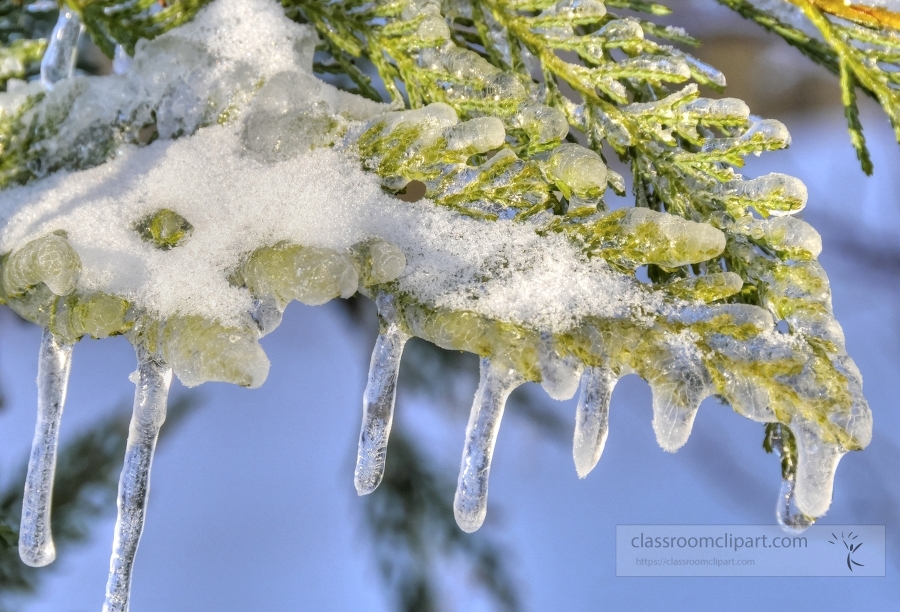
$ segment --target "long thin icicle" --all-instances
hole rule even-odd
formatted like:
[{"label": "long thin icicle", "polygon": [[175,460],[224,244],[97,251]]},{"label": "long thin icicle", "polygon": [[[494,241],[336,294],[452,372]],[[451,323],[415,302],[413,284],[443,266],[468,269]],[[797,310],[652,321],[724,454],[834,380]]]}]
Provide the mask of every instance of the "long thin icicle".
[{"label": "long thin icicle", "polygon": [[608,367],[587,367],[582,375],[580,387],[580,394],[577,407],[573,449],[573,455],[578,476],[583,479],[594,469],[602,454],[608,434],[608,418],[611,395],[619,378]]},{"label": "long thin icicle", "polygon": [[377,339],[371,358],[368,380],[363,399],[363,419],[359,439],[358,456],[355,473],[355,486],[359,495],[369,494],[377,488],[383,478],[388,441],[392,423],[396,394],[396,387],[402,353],[409,336],[400,328],[393,296],[382,293],[375,299],[381,321],[381,331]]},{"label": "long thin icicle", "polygon": [[49,43],[41,62],[41,79],[47,90],[52,89],[55,83],[71,76],[73,72],[77,55],[77,44],[84,27],[77,12],[63,4],[60,9],[58,20],[50,37]]},{"label": "long thin icicle", "polygon": [[151,354],[142,347],[137,347],[138,373],[132,419],[130,425],[123,470],[120,478],[117,505],[118,511],[108,580],[103,612],[128,612],[133,564],[144,524],[152,461],[160,428],[166,417],[167,395],[172,376],[172,369],[163,362],[159,356]]},{"label": "long thin icicle", "polygon": [[468,425],[454,504],[454,512],[457,523],[462,530],[470,533],[479,529],[483,523],[486,515],[489,476],[492,457],[506,401],[513,390],[525,381],[513,368],[495,366],[489,359],[482,357],[480,367],[480,383],[476,393]]},{"label": "long thin icicle", "polygon": [[72,344],[60,342],[49,330],[44,329],[40,348],[37,383],[38,387],[38,414],[24,491],[19,540],[19,555],[25,564],[34,567],[41,567],[53,563],[56,554],[51,527],[51,508],[59,431],[64,406],[71,364]]}]

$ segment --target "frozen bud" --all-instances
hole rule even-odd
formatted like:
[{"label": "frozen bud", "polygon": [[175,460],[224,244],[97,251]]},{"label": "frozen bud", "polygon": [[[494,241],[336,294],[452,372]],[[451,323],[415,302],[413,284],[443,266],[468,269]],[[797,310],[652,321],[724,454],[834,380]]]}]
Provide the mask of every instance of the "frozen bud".
[{"label": "frozen bud", "polygon": [[499,72],[490,76],[485,80],[484,93],[484,97],[498,101],[505,101],[525,98],[527,93],[523,84],[515,75],[507,73]]},{"label": "frozen bud", "polygon": [[559,141],[566,137],[569,131],[568,121],[563,111],[557,108],[534,102],[525,102],[518,108],[516,113],[513,117],[513,125],[525,131],[533,142],[540,143]]},{"label": "frozen bud", "polygon": [[447,149],[454,151],[462,151],[472,153],[483,153],[498,148],[504,144],[506,135],[505,129],[501,120],[494,117],[480,117],[460,123],[445,130],[444,135],[447,141]]},{"label": "frozen bud", "polygon": [[164,322],[162,353],[166,361],[185,386],[192,387],[210,381],[226,382],[252,388],[260,387],[267,377],[270,364],[255,334],[243,329],[226,327],[214,321],[209,321],[197,316],[176,316]]},{"label": "frozen bud", "polygon": [[722,72],[711,66],[689,55],[684,55],[684,59],[689,66],[692,72],[696,75],[698,82],[708,82],[723,89],[726,85],[726,79]]},{"label": "frozen bud", "polygon": [[415,123],[430,128],[438,128],[442,129],[457,124],[459,120],[455,110],[446,103],[434,103],[418,109],[393,112],[389,113],[383,117],[374,119],[372,124],[386,120],[389,130],[397,126],[403,124]]},{"label": "frozen bud", "polygon": [[546,164],[547,174],[551,177],[567,198],[574,196],[581,199],[595,199],[600,197],[605,190],[607,182],[607,168],[603,161],[597,153],[580,145],[572,143],[565,143],[555,149]]},{"label": "frozen bud", "polygon": [[486,60],[473,51],[453,46],[441,54],[441,63],[446,71],[458,79],[469,79],[480,80],[501,72]]},{"label": "frozen bud", "polygon": [[617,19],[607,23],[594,34],[594,36],[605,38],[608,43],[638,42],[644,39],[644,33],[640,23],[632,19]]},{"label": "frozen bud", "polygon": [[358,287],[359,277],[351,259],[346,255],[330,249],[280,243],[270,247],[264,247],[254,252],[242,266],[240,275],[246,285],[255,296],[271,296],[284,305],[295,299],[309,305],[320,305],[338,296],[347,298],[353,295]]},{"label": "frozen bud", "polygon": [[622,60],[619,64],[622,70],[656,73],[652,78],[679,81],[688,79],[692,76],[690,68],[686,61],[682,57],[659,56],[639,56]]},{"label": "frozen bud", "polygon": [[321,82],[311,75],[289,72],[280,72],[269,78],[257,93],[249,111],[245,114],[242,142],[247,149],[266,161],[275,161],[292,158],[314,147],[332,144],[342,125],[342,118],[333,114],[323,102],[309,102],[321,88]]},{"label": "frozen bud", "polygon": [[149,242],[161,250],[168,250],[180,244],[193,233],[193,226],[183,216],[176,212],[168,209],[162,209],[141,219],[134,228],[145,242]]},{"label": "frozen bud", "polygon": [[729,121],[742,122],[748,120],[750,113],[750,109],[744,101],[736,98],[723,98],[719,99],[701,98],[697,98],[683,105],[681,109],[689,113],[697,115],[702,119],[716,121]]},{"label": "frozen bud", "polygon": [[661,213],[644,208],[629,208],[607,213],[594,223],[588,245],[589,252],[598,254],[610,261],[625,267],[635,267],[645,264],[654,264],[669,268],[705,261],[720,254],[725,249],[725,237],[723,233],[710,225],[686,220],[667,213]]},{"label": "frozen bud", "polygon": [[599,0],[559,0],[553,9],[554,14],[565,16],[577,22],[583,20],[594,20],[606,15],[606,6]]},{"label": "frozen bud", "polygon": [[72,295],[58,301],[51,322],[50,328],[53,333],[68,342],[74,342],[84,336],[89,336],[97,339],[126,333],[131,327],[133,323],[128,314],[130,306],[126,300],[106,293],[96,293],[88,295]]},{"label": "frozen bud", "polygon": [[765,144],[766,148],[785,148],[791,144],[791,137],[785,125],[777,120],[769,119],[754,122],[749,129],[742,135],[741,139],[747,141],[760,142],[758,143]]},{"label": "frozen bud", "polygon": [[356,245],[351,249],[359,263],[361,282],[363,286],[370,286],[393,281],[401,275],[406,265],[406,258],[398,246],[377,238]]},{"label": "frozen bud", "polygon": [[[775,325],[772,315],[763,308],[747,304],[722,304],[714,307],[706,306],[690,306],[682,309],[670,317],[671,321],[686,325],[699,325],[715,329],[719,333],[732,335],[736,333],[740,335],[749,331],[748,327],[752,328],[752,334],[771,331]],[[731,358],[738,358],[735,354]]]},{"label": "frozen bud", "polygon": [[726,202],[733,202],[747,207],[751,206],[765,216],[778,216],[790,214],[801,210],[806,206],[808,195],[807,188],[801,180],[795,177],[779,173],[772,173],[750,180],[736,180],[720,184],[715,194]]},{"label": "frozen bud", "polygon": [[815,258],[821,253],[822,247],[821,237],[811,225],[802,220],[789,216],[783,216],[755,222],[751,231],[759,232],[762,239],[774,249],[798,258]]},{"label": "frozen bud", "polygon": [[685,299],[699,300],[707,303],[730,296],[740,291],[744,283],[739,274],[730,272],[716,273],[691,278],[679,279],[666,286],[669,292],[678,297]]},{"label": "frozen bud", "polygon": [[405,20],[411,20],[424,13],[432,13],[440,11],[440,2],[435,0],[408,0],[401,13],[402,18]]},{"label": "frozen bud", "polygon": [[12,296],[23,294],[40,283],[44,283],[54,295],[63,296],[73,292],[81,275],[82,267],[81,259],[65,238],[57,234],[50,234],[41,238],[31,241],[22,248],[10,255],[3,267],[3,283],[6,294]]},{"label": "frozen bud", "polygon": [[432,40],[436,39],[443,40],[448,40],[450,37],[450,31],[444,18],[438,13],[426,14],[417,29],[416,33],[419,38],[426,40]]}]

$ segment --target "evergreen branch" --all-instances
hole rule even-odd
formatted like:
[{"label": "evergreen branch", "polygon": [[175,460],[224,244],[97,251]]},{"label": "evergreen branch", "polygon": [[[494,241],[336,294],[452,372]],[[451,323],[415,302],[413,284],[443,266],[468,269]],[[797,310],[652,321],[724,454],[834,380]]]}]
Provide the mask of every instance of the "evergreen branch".
[{"label": "evergreen branch", "polygon": [[719,0],[719,2],[777,34],[808,57],[840,77],[841,95],[852,143],[865,173],[872,174],[873,167],[862,133],[854,89],[858,86],[881,105],[892,125],[896,138],[900,143],[900,95],[896,88],[896,72],[900,64],[900,15],[885,9],[852,4],[835,0],[790,0],[821,35],[823,40],[819,40],[799,29],[786,24],[776,16],[751,4],[748,0]]},{"label": "evergreen branch", "polygon": [[46,39],[52,30],[57,18],[58,10],[54,8],[48,8],[36,2],[27,2],[16,0],[0,0],[0,47],[9,45],[17,40],[35,40]]},{"label": "evergreen branch", "polygon": [[38,73],[41,59],[58,12],[55,8],[47,11],[40,5],[35,5],[43,10],[33,10],[34,4],[21,2],[14,0],[0,0],[0,92],[4,89],[7,81],[14,78],[25,79]]},{"label": "evergreen branch", "polygon": [[17,39],[7,46],[0,46],[0,88],[5,87],[8,80],[15,78],[22,79],[38,72],[41,59],[47,46],[47,39]]},{"label": "evergreen branch", "polygon": [[97,45],[108,56],[112,58],[116,44],[121,44],[129,55],[133,55],[135,46],[140,38],[151,40],[161,34],[190,20],[210,0],[175,0],[169,3],[157,0],[70,0],[66,3],[79,13],[86,30]]},{"label": "evergreen branch", "polygon": [[[891,51],[900,51],[900,37],[891,33],[865,31],[864,26],[842,25],[832,22],[819,10],[815,4],[806,0],[796,0],[799,6],[812,23],[822,34],[825,40],[835,51],[841,59],[841,70],[848,74],[852,73],[854,81],[873,94],[887,114],[894,129],[896,139],[900,142],[900,92],[893,88],[886,71],[868,58],[868,54],[861,48],[853,44],[854,38],[865,37],[870,42],[878,42]],[[847,103],[855,101],[855,97],[847,93],[850,85],[844,85],[842,76],[843,97],[854,145],[863,148],[858,150],[865,151],[865,146],[858,136],[858,121],[854,124],[857,112],[851,108],[847,108]],[[867,152],[858,155],[867,173],[871,173],[871,161],[867,169],[864,161],[868,156]]]},{"label": "evergreen branch", "polygon": [[853,75],[852,69],[847,62],[841,61],[840,80],[842,99],[848,124],[851,142],[855,149],[863,170],[867,175],[871,175],[873,171],[873,165],[865,141],[862,124],[859,119],[858,108],[856,100],[856,81]]},{"label": "evergreen branch", "polygon": [[801,30],[783,22],[776,16],[756,7],[748,0],[718,0],[719,3],[733,10],[742,16],[755,22],[767,30],[780,36],[790,45],[796,48],[807,57],[836,75],[839,73],[839,57],[831,47]]}]

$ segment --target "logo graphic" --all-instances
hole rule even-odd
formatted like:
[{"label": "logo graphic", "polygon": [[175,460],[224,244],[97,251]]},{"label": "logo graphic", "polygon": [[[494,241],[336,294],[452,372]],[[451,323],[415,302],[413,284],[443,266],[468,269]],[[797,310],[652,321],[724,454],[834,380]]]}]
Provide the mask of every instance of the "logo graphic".
[{"label": "logo graphic", "polygon": [[837,544],[837,540],[844,544],[845,548],[847,551],[846,563],[850,571],[853,571],[853,565],[861,567],[864,567],[864,565],[852,559],[852,555],[862,546],[862,542],[853,543],[859,536],[858,534],[854,535],[854,533],[850,532],[846,535],[842,532],[840,539],[832,532],[833,540],[829,540],[830,543]]}]

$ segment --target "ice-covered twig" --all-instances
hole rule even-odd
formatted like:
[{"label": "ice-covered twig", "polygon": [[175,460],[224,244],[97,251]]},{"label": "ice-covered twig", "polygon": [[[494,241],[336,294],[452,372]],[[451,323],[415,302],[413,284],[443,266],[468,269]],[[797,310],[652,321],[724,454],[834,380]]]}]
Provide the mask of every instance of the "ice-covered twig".
[{"label": "ice-covered twig", "polygon": [[462,530],[470,533],[479,529],[484,522],[487,508],[488,482],[492,457],[507,399],[512,391],[525,381],[515,369],[505,365],[497,365],[487,358],[482,358],[480,366],[480,383],[476,393],[466,433],[466,438],[454,504],[454,512],[457,523]]},{"label": "ice-covered twig", "polygon": [[128,610],[133,563],[143,528],[148,495],[151,465],[160,427],[165,420],[168,391],[172,376],[172,370],[159,356],[138,345],[137,349],[138,365],[135,397],[132,420],[130,425],[123,470],[120,478],[117,505],[118,511],[110,567],[103,612],[124,612]]},{"label": "ice-covered twig", "polygon": [[25,484],[19,540],[19,554],[24,563],[33,567],[42,567],[53,562],[56,555],[51,528],[51,507],[60,423],[64,406],[71,363],[72,345],[61,341],[48,330],[44,329],[40,348],[38,374],[38,415]]},{"label": "ice-covered twig", "polygon": [[382,328],[372,354],[368,380],[363,399],[363,419],[360,434],[357,463],[355,473],[355,486],[359,495],[365,495],[375,490],[383,478],[388,441],[392,423],[400,361],[405,344],[409,337],[400,327],[393,295],[379,292],[376,301]]}]

